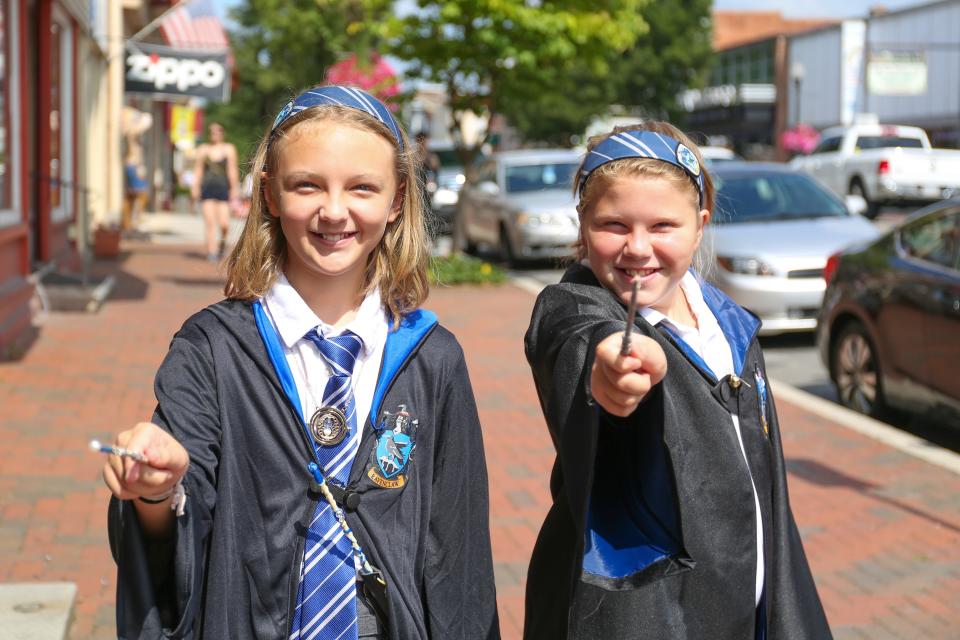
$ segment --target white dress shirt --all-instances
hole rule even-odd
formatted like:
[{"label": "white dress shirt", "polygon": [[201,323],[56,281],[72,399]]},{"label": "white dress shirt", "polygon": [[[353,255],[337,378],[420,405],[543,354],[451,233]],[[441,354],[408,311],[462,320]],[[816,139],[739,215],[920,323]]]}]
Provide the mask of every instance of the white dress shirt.
[{"label": "white dress shirt", "polygon": [[[651,308],[643,308],[638,311],[650,324],[655,326],[662,322],[669,324],[675,332],[690,348],[698,354],[716,375],[720,379],[728,375],[738,375],[733,369],[733,360],[731,348],[718,323],[716,318],[704,300],[699,283],[693,273],[688,271],[681,281],[680,286],[697,321],[698,327],[692,327],[681,324],[667,317],[658,311]],[[755,485],[751,475],[755,503],[757,552],[756,586],[755,597],[758,605],[763,590],[764,580],[763,530],[760,512],[760,507]],[[731,412],[732,421],[748,471],[749,465],[743,442],[738,415]]]},{"label": "white dress shirt", "polygon": [[362,430],[371,409],[389,326],[388,316],[382,306],[379,292],[376,288],[367,295],[361,304],[354,319],[342,330],[334,332],[333,328],[319,319],[283,274],[260,301],[280,337],[287,362],[297,386],[303,413],[307,422],[320,404],[331,373],[317,346],[305,336],[313,327],[325,338],[338,335],[349,329],[363,340],[363,347],[356,361],[352,375],[358,430]]}]

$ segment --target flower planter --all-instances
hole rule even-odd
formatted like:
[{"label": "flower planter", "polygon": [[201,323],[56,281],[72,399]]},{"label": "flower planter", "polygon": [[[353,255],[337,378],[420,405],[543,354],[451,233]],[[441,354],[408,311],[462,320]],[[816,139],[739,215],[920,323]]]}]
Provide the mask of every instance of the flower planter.
[{"label": "flower planter", "polygon": [[98,258],[116,258],[119,254],[121,232],[119,228],[105,227],[98,227],[93,234],[93,253]]}]

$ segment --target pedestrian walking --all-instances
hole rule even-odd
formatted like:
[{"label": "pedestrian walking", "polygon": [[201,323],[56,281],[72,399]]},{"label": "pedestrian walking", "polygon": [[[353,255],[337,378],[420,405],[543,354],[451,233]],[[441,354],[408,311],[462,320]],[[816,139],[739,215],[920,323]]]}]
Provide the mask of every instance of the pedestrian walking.
[{"label": "pedestrian walking", "polygon": [[131,107],[125,107],[122,113],[122,130],[125,142],[124,161],[124,197],[121,215],[121,229],[126,232],[135,229],[146,206],[148,194],[147,170],[144,163],[143,134],[152,127],[153,119],[149,113],[141,112]]},{"label": "pedestrian walking", "polygon": [[[525,638],[532,639],[825,639],[830,633],[790,509],[778,421],[757,336],[759,321],[703,279],[692,265],[714,206],[714,188],[695,144],[668,123],[649,122],[591,139],[575,185],[581,225],[576,261],[565,273],[560,284],[547,287],[537,300],[524,345],[557,454],[551,485],[554,503],[544,522],[532,556],[527,583]],[[626,307],[639,308],[635,322]]]},{"label": "pedestrian walking", "polygon": [[123,638],[392,638],[490,639],[499,637],[488,521],[487,478],[479,420],[461,347],[431,312],[419,308],[427,293],[428,245],[410,141],[383,104],[361,90],[328,85],[303,92],[283,108],[255,155],[252,208],[242,235],[228,261],[227,298],[190,317],[175,336],[155,381],[158,404],[153,420],[118,434],[114,445],[146,455],[147,463],[111,454],[103,475],[114,496],[110,505],[111,547],[118,566],[117,629]]},{"label": "pedestrian walking", "polygon": [[192,200],[201,202],[201,211],[204,219],[207,259],[212,262],[218,262],[225,254],[231,211],[239,208],[239,175],[236,147],[225,140],[225,129],[221,124],[214,122],[209,125],[209,142],[200,145],[196,153],[193,180],[191,191]]}]

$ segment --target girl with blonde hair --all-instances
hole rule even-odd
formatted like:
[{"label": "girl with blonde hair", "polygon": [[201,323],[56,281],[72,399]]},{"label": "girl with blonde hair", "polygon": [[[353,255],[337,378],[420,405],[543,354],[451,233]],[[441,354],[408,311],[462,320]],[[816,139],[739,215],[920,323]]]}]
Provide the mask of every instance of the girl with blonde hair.
[{"label": "girl with blonde hair", "polygon": [[541,529],[528,572],[525,639],[704,640],[826,639],[830,633],[789,504],[779,424],[757,335],[761,322],[703,279],[694,263],[714,207],[713,185],[696,146],[673,125],[648,122],[592,139],[575,181],[581,227],[576,263],[566,271],[560,284],[549,286],[539,295],[525,340],[526,353],[557,454],[551,485],[554,503]]},{"label": "girl with blonde hair", "polygon": [[281,110],[255,156],[252,207],[243,233],[228,260],[227,299],[194,315],[176,335],[156,380],[158,406],[152,420],[117,435],[116,444],[145,456],[145,461],[111,456],[103,475],[114,496],[110,506],[111,544],[119,569],[117,619],[121,637],[296,638],[328,640],[358,638],[494,638],[499,636],[488,525],[487,479],[479,421],[461,348],[431,312],[419,308],[427,293],[427,241],[412,149],[389,110],[370,94],[349,87],[323,86],[304,91]]}]

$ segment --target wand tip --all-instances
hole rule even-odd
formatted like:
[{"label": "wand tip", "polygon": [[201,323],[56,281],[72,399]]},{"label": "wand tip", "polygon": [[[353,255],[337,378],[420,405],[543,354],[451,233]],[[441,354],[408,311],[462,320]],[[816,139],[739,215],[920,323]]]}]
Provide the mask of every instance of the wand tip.
[{"label": "wand tip", "polygon": [[101,444],[99,440],[94,439],[90,440],[89,445],[90,449],[94,451],[100,451],[101,447]]}]

